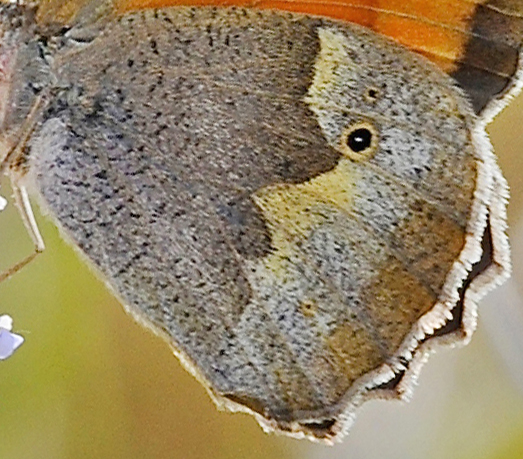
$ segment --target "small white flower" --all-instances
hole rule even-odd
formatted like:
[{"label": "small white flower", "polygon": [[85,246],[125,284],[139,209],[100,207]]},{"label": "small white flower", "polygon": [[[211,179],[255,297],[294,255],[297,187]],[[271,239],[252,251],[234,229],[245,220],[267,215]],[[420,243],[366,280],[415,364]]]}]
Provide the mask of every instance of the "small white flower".
[{"label": "small white flower", "polygon": [[1,196],[0,197],[0,212],[4,210],[7,205],[7,200]]},{"label": "small white flower", "polygon": [[17,334],[11,332],[13,322],[12,318],[8,315],[2,315],[0,318],[0,360],[4,360],[11,356],[16,349],[24,342],[24,338]]}]

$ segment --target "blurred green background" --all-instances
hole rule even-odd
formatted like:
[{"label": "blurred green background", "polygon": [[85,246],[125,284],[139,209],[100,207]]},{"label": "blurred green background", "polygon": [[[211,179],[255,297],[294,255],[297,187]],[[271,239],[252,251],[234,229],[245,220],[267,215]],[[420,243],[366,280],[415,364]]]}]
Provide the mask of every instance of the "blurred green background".
[{"label": "blurred green background", "polygon": [[[511,281],[487,297],[481,304],[478,331],[467,348],[443,352],[431,358],[421,375],[418,387],[410,404],[373,402],[363,407],[348,438],[340,446],[328,447],[265,434],[249,415],[218,412],[201,386],[184,371],[165,343],[133,322],[92,273],[60,238],[54,226],[38,214],[38,219],[47,247],[46,252],[20,273],[0,285],[0,313],[9,313],[14,319],[14,330],[24,335],[27,340],[13,357],[0,363],[0,459],[165,458],[378,458],[461,458],[490,459],[523,457],[523,305],[519,292],[523,277],[523,101],[521,96],[489,127],[493,143],[511,187],[512,199],[509,209],[510,233],[514,250],[514,275]],[[11,203],[0,216],[0,269],[10,266],[31,251],[32,245]],[[5,183],[1,193],[8,198],[9,192]]]}]

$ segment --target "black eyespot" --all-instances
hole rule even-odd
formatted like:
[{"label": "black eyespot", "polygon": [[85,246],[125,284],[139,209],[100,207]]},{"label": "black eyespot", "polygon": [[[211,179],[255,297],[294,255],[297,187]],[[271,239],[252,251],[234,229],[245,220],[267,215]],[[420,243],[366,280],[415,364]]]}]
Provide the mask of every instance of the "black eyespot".
[{"label": "black eyespot", "polygon": [[339,139],[338,150],[344,155],[354,161],[362,161],[372,158],[377,151],[379,143],[379,133],[377,128],[373,123],[366,121],[363,121],[350,124],[344,128]]},{"label": "black eyespot", "polygon": [[372,142],[372,133],[369,129],[365,128],[358,128],[349,134],[347,138],[347,146],[353,151],[357,153],[365,150],[371,146]]}]

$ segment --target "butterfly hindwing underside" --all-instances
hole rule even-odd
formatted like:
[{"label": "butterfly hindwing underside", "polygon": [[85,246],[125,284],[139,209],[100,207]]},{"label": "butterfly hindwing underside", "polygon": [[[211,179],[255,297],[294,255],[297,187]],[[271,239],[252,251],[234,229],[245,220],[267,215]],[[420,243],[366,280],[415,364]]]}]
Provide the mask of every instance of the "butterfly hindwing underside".
[{"label": "butterfly hindwing underside", "polygon": [[475,325],[475,302],[484,288],[508,270],[504,229],[506,188],[473,105],[454,79],[424,58],[360,26],[294,13],[226,8],[169,8],[132,12],[113,18],[67,28],[39,27],[29,7],[2,6],[6,71],[18,77],[8,90],[10,104],[2,106],[4,143],[14,147],[25,131],[24,148],[9,166],[17,183],[32,190],[66,236],[88,259],[134,316],[167,339],[184,364],[197,375],[220,405],[253,412],[265,428],[327,441],[341,437],[356,407],[369,397],[406,396],[430,343],[460,333],[467,339]]}]

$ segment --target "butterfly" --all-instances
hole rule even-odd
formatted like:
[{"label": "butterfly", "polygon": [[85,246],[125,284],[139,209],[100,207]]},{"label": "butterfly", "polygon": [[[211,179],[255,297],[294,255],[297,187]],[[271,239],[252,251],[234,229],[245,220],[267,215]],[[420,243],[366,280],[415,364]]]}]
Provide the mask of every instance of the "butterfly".
[{"label": "butterfly", "polygon": [[219,406],[253,413],[265,429],[326,442],[337,441],[345,434],[359,405],[372,398],[407,398],[427,354],[440,345],[468,342],[476,325],[476,303],[487,290],[507,277],[510,268],[505,209],[508,191],[483,128],[519,88],[519,59],[523,30],[520,1],[446,2],[430,9],[424,2],[364,1],[329,4],[298,4],[289,2],[206,4],[205,8],[164,2],[99,2],[51,2],[45,5],[5,4],[0,9],[2,32],[2,169],[11,179],[17,201],[39,253],[44,247],[29,206],[28,191],[35,195],[63,232],[109,284],[132,315],[167,340],[184,365],[199,378]]}]

